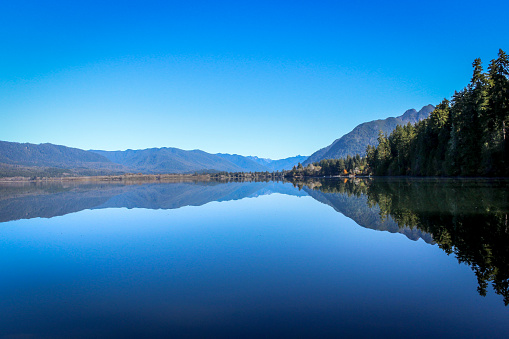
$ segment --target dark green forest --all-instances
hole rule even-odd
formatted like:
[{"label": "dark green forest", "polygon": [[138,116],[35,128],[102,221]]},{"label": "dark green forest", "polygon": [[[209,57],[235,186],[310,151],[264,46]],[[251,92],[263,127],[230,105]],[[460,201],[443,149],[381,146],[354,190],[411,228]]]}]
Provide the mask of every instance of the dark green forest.
[{"label": "dark green forest", "polygon": [[476,58],[473,64],[473,73],[470,83],[462,90],[454,94],[451,100],[444,99],[427,118],[413,125],[398,126],[389,136],[380,133],[377,147],[367,147],[367,161],[374,175],[452,176],[509,176],[509,61],[507,55],[503,50],[499,50],[498,57],[490,62],[487,72],[484,71],[481,60]]}]

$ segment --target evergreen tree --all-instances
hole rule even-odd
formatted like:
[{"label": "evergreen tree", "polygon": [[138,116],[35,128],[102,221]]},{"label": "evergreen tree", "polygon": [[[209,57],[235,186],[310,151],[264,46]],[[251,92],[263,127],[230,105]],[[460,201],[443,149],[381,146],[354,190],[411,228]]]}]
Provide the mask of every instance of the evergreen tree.
[{"label": "evergreen tree", "polygon": [[506,53],[500,49],[498,54],[498,58],[491,61],[489,68],[489,78],[491,85],[489,92],[489,102],[487,114],[491,122],[487,127],[491,132],[490,137],[487,141],[492,147],[490,148],[494,158],[495,166],[504,169],[502,175],[509,175],[509,143],[509,61]]},{"label": "evergreen tree", "polygon": [[481,158],[482,123],[487,100],[487,85],[485,73],[483,73],[481,60],[479,58],[474,60],[473,67],[474,69],[471,81],[467,88],[464,106],[459,119],[461,132],[459,140],[460,171],[462,175],[470,176],[479,174],[478,169]]},{"label": "evergreen tree", "polygon": [[337,175],[342,174],[345,169],[346,168],[344,159],[342,158],[340,158],[337,163],[337,167],[336,165],[337,171]]}]

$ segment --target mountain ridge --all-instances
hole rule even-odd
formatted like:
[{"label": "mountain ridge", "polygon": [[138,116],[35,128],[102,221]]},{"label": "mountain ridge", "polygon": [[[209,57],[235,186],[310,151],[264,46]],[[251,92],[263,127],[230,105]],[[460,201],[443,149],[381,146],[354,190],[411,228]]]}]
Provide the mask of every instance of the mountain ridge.
[{"label": "mountain ridge", "polygon": [[270,172],[284,168],[291,169],[302,157],[300,156],[277,160],[265,159],[267,166],[252,160],[260,158],[223,153],[213,154],[200,150],[184,150],[170,147],[152,148],[137,150],[129,149],[122,151],[85,150],[66,146],[47,143],[37,144],[0,141],[0,175],[5,177],[20,176],[28,177],[92,175],[113,175],[127,173],[160,174],[172,173],[181,174],[203,173],[224,171],[229,172]]},{"label": "mountain ridge", "polygon": [[133,171],[148,174],[179,173],[192,173],[197,171],[210,170],[212,169],[220,171],[242,171],[241,167],[236,165],[231,162],[216,155],[199,150],[193,150],[189,151],[168,147],[152,148],[139,150],[113,151],[91,150],[91,152],[101,155],[113,162],[123,165]]},{"label": "mountain ridge", "polygon": [[302,165],[307,165],[325,159],[332,159],[343,158],[349,155],[353,156],[357,154],[364,156],[368,145],[376,145],[378,136],[380,130],[384,133],[389,134],[395,129],[397,125],[406,125],[408,122],[414,124],[419,121],[428,117],[435,107],[430,104],[422,107],[419,111],[412,109],[405,111],[402,115],[395,117],[389,117],[385,119],[380,119],[362,123],[358,125],[348,133],[337,139],[329,145],[313,153]]},{"label": "mountain ridge", "polygon": [[37,144],[0,141],[0,169],[14,172],[15,175],[16,170],[24,172],[37,171],[37,169],[50,170],[54,172],[63,173],[67,170],[72,170],[76,174],[89,174],[93,173],[102,174],[111,174],[124,173],[127,169],[119,164],[115,163],[100,155],[76,148],[47,143]]}]

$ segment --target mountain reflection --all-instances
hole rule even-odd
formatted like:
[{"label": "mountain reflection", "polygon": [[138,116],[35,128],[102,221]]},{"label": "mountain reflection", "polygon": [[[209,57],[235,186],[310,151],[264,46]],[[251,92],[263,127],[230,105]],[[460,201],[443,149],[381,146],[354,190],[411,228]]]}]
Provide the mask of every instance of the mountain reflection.
[{"label": "mountain reflection", "polygon": [[380,209],[376,206],[368,207],[365,182],[354,181],[323,180],[305,183],[259,182],[230,182],[222,183],[214,181],[198,182],[135,184],[109,183],[92,182],[88,183],[61,183],[57,182],[47,183],[13,183],[6,185],[0,185],[0,222],[40,217],[49,218],[88,209],[119,208],[175,209],[187,206],[200,206],[213,201],[229,201],[275,193],[297,196],[310,196],[352,219],[360,226],[371,229],[403,234],[412,240],[422,239],[430,244],[434,241],[430,235],[415,229],[398,225],[393,219],[380,217]]},{"label": "mountain reflection", "polygon": [[235,200],[267,194],[278,193],[305,197],[306,193],[295,188],[290,183],[264,182],[235,182],[223,183],[212,181],[206,182],[196,182],[137,184],[108,183],[95,182],[81,183],[73,182],[25,183],[0,183],[0,222],[40,217],[49,218],[76,212],[87,209],[118,208],[175,209],[187,206],[200,206],[213,201],[222,201]]},{"label": "mountain reflection", "polygon": [[505,304],[509,305],[509,180],[401,179],[358,179],[352,180],[316,179],[291,182],[197,182],[134,184],[112,183],[18,183],[0,184],[0,222],[40,217],[49,218],[88,209],[117,208],[174,209],[186,206],[199,206],[214,201],[228,201],[275,193],[297,196],[309,196],[353,220],[359,225],[366,228],[394,233],[400,233],[413,240],[423,239],[426,243],[436,244],[447,254],[454,254],[458,261],[469,265],[477,277],[479,294],[486,295],[488,284],[492,284],[496,293],[502,296]]}]

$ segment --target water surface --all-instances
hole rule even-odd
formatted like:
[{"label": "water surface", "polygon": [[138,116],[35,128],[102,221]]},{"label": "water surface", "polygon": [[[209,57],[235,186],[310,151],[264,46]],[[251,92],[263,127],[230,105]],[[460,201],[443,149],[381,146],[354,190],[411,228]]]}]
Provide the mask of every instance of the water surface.
[{"label": "water surface", "polygon": [[509,333],[508,281],[509,233],[507,225],[509,186],[505,180],[390,180],[352,181],[322,180],[296,183],[259,182],[146,184],[134,185],[90,183],[82,184],[13,184],[0,186],[0,229],[2,233],[0,251],[0,333],[6,337],[130,337],[153,336],[219,337],[249,336],[254,337],[333,337],[344,336],[367,337],[507,337]]}]

